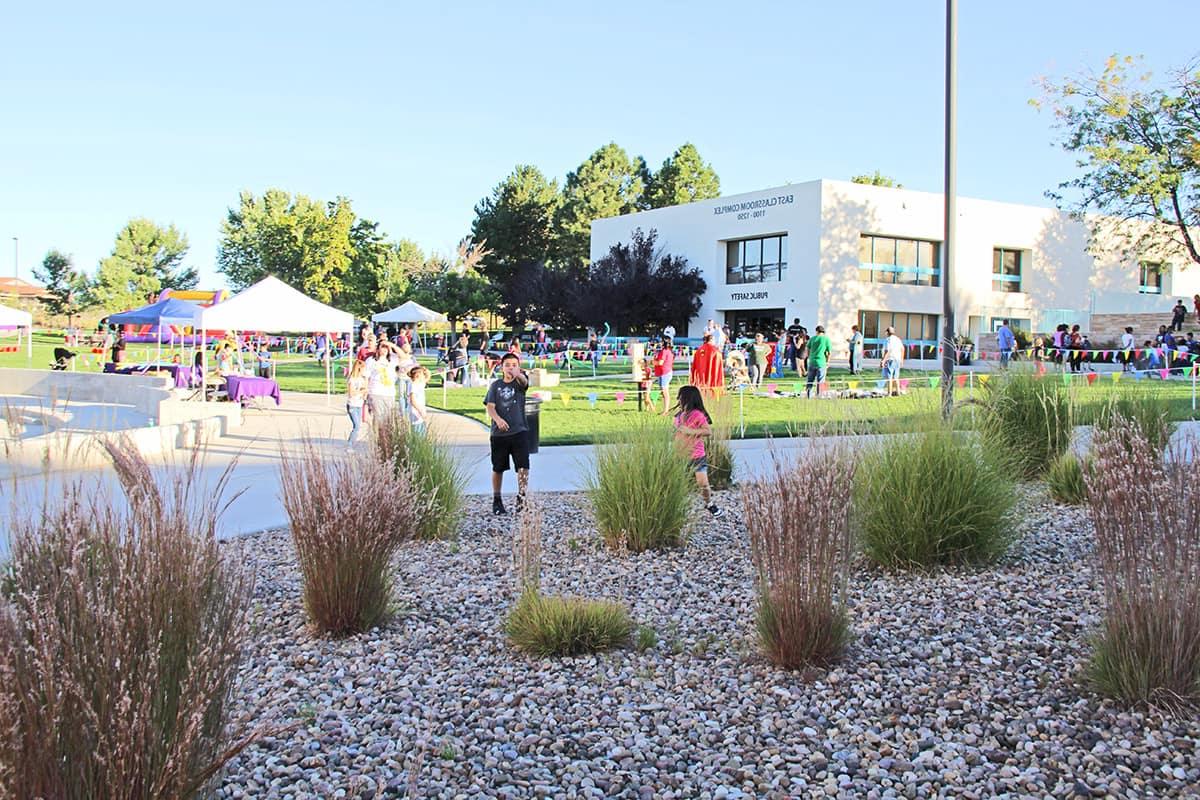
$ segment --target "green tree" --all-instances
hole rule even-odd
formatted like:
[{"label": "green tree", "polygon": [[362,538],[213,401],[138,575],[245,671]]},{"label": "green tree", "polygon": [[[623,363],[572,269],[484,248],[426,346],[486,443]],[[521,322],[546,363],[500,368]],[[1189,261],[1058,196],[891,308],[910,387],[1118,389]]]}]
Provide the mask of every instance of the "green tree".
[{"label": "green tree", "polygon": [[564,187],[562,202],[555,216],[556,229],[555,255],[560,262],[587,262],[589,254],[591,223],[595,220],[635,212],[641,208],[643,200],[645,167],[630,159],[624,150],[614,143],[609,143],[596,151],[574,171],[568,174]]},{"label": "green tree", "polygon": [[695,146],[686,142],[674,152],[672,156],[664,161],[662,167],[651,179],[647,193],[649,208],[658,208],[689,203],[720,196],[720,180],[710,164],[704,162]]},{"label": "green tree", "polygon": [[496,292],[490,283],[478,273],[457,268],[449,262],[434,258],[425,272],[413,280],[406,297],[423,305],[446,315],[452,327],[460,320],[477,311],[493,308],[498,300]]},{"label": "green tree", "polygon": [[364,316],[398,300],[406,288],[408,273],[423,260],[418,247],[410,243],[392,244],[374,222],[356,217],[350,201],[342,196],[329,204],[272,188],[259,197],[250,192],[241,192],[238,209],[229,209],[223,228],[217,262],[219,270],[228,277],[233,288],[241,289],[270,274],[319,300]]},{"label": "green tree", "polygon": [[51,314],[73,316],[85,308],[89,297],[89,286],[87,276],[75,269],[71,257],[56,250],[51,250],[46,254],[40,267],[35,267],[33,273],[35,278],[43,283],[48,297],[41,300]]},{"label": "green tree", "polygon": [[1166,257],[1183,252],[1194,263],[1200,263],[1195,237],[1200,218],[1200,70],[1194,66],[1173,72],[1165,85],[1156,85],[1150,73],[1134,74],[1139,60],[1110,56],[1101,74],[1088,73],[1056,82],[1048,78],[1042,81],[1044,96],[1033,104],[1051,108],[1064,150],[1078,155],[1076,164],[1083,173],[1049,193],[1061,206],[1081,215],[1088,211],[1093,238],[1116,241],[1139,256]]},{"label": "green tree", "polygon": [[872,174],[862,174],[851,177],[851,183],[901,189],[904,187],[891,177],[883,174],[879,170],[875,170]]},{"label": "green tree", "polygon": [[550,254],[554,231],[554,218],[561,201],[557,181],[549,181],[535,166],[517,165],[511,174],[494,187],[490,196],[482,199],[474,208],[475,218],[472,224],[472,236],[477,241],[486,241],[491,252],[481,263],[480,271],[492,281],[501,281],[517,264],[529,261],[545,261]]},{"label": "green tree", "polygon": [[172,225],[162,228],[147,218],[132,219],[118,234],[112,253],[100,262],[92,289],[92,294],[97,304],[109,310],[125,309],[145,304],[163,288],[188,289],[195,287],[199,276],[194,268],[184,268],[181,263],[188,250],[187,238]]}]

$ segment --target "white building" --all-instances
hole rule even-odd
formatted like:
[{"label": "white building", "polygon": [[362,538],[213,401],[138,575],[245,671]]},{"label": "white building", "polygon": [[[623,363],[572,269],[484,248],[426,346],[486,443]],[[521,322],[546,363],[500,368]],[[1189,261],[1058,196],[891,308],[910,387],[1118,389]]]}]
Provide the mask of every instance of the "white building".
[{"label": "white building", "polygon": [[[879,339],[890,324],[907,343],[934,345],[940,337],[943,195],[827,180],[815,181],[594,221],[591,236],[591,258],[602,258],[613,244],[629,241],[634,229],[657,230],[657,246],[701,269],[708,287],[698,316],[691,320],[687,334],[697,338],[710,317],[736,331],[777,330],[797,319],[810,330],[824,324],[837,348],[857,322],[868,341]],[[1086,331],[1092,314],[1168,313],[1180,296],[1191,309],[1191,297],[1200,291],[1200,267],[1182,270],[1187,264],[1126,260],[1119,253],[1090,255],[1086,225],[1057,210],[959,197],[955,271],[951,283],[957,330],[973,337],[995,330],[1004,318],[1023,330],[1050,331],[1059,323],[1080,323]]]}]

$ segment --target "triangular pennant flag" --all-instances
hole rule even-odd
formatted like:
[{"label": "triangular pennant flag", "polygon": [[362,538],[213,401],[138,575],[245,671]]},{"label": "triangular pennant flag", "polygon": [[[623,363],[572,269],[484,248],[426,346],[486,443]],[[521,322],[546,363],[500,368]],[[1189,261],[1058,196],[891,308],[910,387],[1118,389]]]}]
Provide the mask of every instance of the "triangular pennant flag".
[{"label": "triangular pennant flag", "polygon": [[772,383],[767,385],[767,390],[769,394],[774,395],[776,394],[778,389],[777,384]]},{"label": "triangular pennant flag", "polygon": [[803,384],[799,382],[795,382],[792,386],[793,392],[798,393],[802,392],[804,389]]},{"label": "triangular pennant flag", "polygon": [[848,381],[848,388],[852,390],[856,390],[859,384],[859,381]]},{"label": "triangular pennant flag", "polygon": [[1121,377],[1122,373],[1118,372],[1111,373],[1112,379],[1114,383],[1119,382]]},{"label": "triangular pennant flag", "polygon": [[1140,381],[1142,378],[1142,373],[1137,371],[1136,370],[1133,374],[1134,379]]},{"label": "triangular pennant flag", "polygon": [[1086,378],[1088,385],[1091,385],[1095,383],[1097,379],[1097,374],[1093,372],[1088,372]]},{"label": "triangular pennant flag", "polygon": [[822,394],[828,391],[828,385],[826,381],[821,381],[818,386],[818,394]]},{"label": "triangular pennant flag", "polygon": [[940,377],[937,376],[933,376],[928,378],[930,388],[937,388],[940,384]]},{"label": "triangular pennant flag", "polygon": [[955,376],[955,381],[958,387],[962,388],[966,386],[968,379],[968,374],[959,374]]},{"label": "triangular pennant flag", "polygon": [[991,376],[986,373],[981,373],[977,376],[981,384],[986,384]]},{"label": "triangular pennant flag", "polygon": [[899,383],[901,390],[907,390],[909,383],[909,379],[900,379]]},{"label": "triangular pennant flag", "polygon": [[649,395],[652,403],[657,403],[661,396],[661,393],[657,390],[652,390]]},{"label": "triangular pennant flag", "polygon": [[595,408],[597,404],[597,393],[593,392],[589,393],[587,397],[590,407]]},{"label": "triangular pennant flag", "polygon": [[1071,380],[1070,373],[1063,372],[1062,375],[1062,381],[1064,385],[1069,385]]},{"label": "triangular pennant flag", "polygon": [[625,393],[622,391],[617,391],[615,394],[615,398],[617,405],[623,405],[625,398]]},{"label": "triangular pennant flag", "polygon": [[883,380],[877,380],[876,383],[876,388],[881,389],[885,388],[886,382]]},{"label": "triangular pennant flag", "polygon": [[1160,369],[1160,376],[1163,380],[1167,380],[1169,376],[1169,370],[1165,369]]},{"label": "triangular pennant flag", "polygon": [[564,406],[569,406],[571,398],[570,394],[565,392],[560,394],[560,398]]},{"label": "triangular pennant flag", "polygon": [[1037,361],[1036,364],[1035,375],[1040,378],[1045,375],[1046,371],[1045,365],[1041,361]]}]

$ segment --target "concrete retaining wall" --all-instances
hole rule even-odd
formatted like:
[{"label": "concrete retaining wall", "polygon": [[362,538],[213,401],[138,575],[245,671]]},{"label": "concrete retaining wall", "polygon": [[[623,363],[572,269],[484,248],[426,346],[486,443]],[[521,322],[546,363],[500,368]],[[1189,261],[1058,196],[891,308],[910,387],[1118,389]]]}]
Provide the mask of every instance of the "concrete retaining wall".
[{"label": "concrete retaining wall", "polygon": [[171,398],[172,380],[166,376],[100,374],[0,368],[0,395],[11,394],[45,397],[53,401],[101,402],[133,406],[148,416],[158,418],[160,402]]}]

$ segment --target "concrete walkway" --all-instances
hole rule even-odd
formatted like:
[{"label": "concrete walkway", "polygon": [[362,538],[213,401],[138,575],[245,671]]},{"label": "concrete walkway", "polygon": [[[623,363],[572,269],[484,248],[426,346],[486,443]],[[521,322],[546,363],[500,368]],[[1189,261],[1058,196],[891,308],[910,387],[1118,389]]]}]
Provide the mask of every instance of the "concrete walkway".
[{"label": "concrete walkway", "polygon": [[[330,452],[345,452],[350,426],[341,397],[284,392],[281,406],[247,410],[244,425],[208,443],[200,479],[205,491],[211,492],[228,469],[229,475],[226,497],[234,497],[219,525],[221,536],[233,536],[287,525],[287,519],[280,500],[278,475],[282,464],[282,452],[295,445],[307,434]],[[454,447],[468,476],[467,493],[487,495],[491,492],[487,426],[459,415],[433,410],[430,427]],[[531,459],[530,489],[538,493],[582,490],[594,455],[594,445],[542,447]],[[3,494],[12,498],[17,509],[39,509],[44,498],[58,496],[65,485],[82,479],[97,481],[114,496],[122,495],[110,468],[53,473],[7,482]],[[773,453],[786,453],[810,446],[813,440],[800,438],[734,440],[731,444],[740,480],[768,469]],[[171,464],[187,463],[192,451],[178,451],[170,458],[160,458],[154,464],[165,471]],[[0,501],[0,531],[8,531],[14,504]],[[1200,422],[1181,423],[1175,436],[1200,435]],[[506,496],[515,493],[515,476],[505,475]],[[1089,431],[1079,430],[1077,445],[1085,441]]]}]

